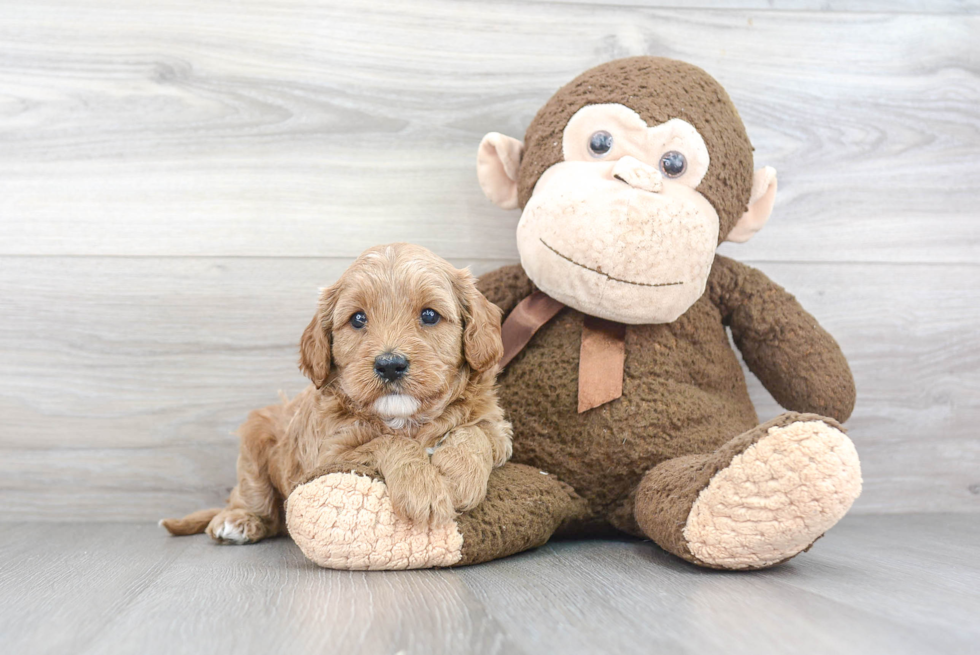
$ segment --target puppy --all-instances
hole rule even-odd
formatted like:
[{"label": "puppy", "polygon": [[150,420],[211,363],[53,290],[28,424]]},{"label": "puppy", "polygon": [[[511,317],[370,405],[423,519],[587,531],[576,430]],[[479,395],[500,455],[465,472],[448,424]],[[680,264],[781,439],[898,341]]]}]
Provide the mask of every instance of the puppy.
[{"label": "puppy", "polygon": [[322,472],[358,470],[384,478],[395,512],[413,521],[440,524],[478,505],[485,496],[489,473],[510,458],[512,430],[496,400],[494,382],[503,349],[500,334],[500,310],[477,291],[473,277],[418,245],[394,244],[372,248],[362,254],[334,285],[322,291],[317,312],[300,339],[300,367],[313,383],[292,400],[252,412],[240,429],[241,444],[237,467],[238,482],[225,508],[198,511],[182,519],[167,519],[160,523],[175,536],[205,532],[221,543],[252,543],[284,531],[284,500],[297,485]]}]

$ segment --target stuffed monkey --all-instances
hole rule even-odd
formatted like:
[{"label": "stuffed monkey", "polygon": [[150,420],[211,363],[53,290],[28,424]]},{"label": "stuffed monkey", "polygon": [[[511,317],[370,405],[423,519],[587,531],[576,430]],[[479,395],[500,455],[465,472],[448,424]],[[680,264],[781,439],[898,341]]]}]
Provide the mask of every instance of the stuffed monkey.
[{"label": "stuffed monkey", "polygon": [[[737,112],[722,86],[694,65],[662,58],[637,57],[600,64],[558,90],[534,117],[522,142],[496,133],[485,136],[478,150],[478,178],[487,197],[500,207],[523,210],[516,237],[521,263],[483,275],[479,289],[504,311],[504,368],[499,378],[501,401],[514,428],[513,459],[491,475],[486,501],[447,527],[412,526],[390,516],[382,480],[355,472],[318,476],[296,489],[286,505],[290,533],[314,562],[336,568],[409,568],[462,565],[490,560],[543,544],[554,535],[583,536],[619,531],[653,540],[658,546],[696,565],[719,569],[759,569],[778,564],[807,549],[846,513],[861,491],[860,460],[840,424],[849,417],[856,397],[851,372],[837,344],[790,294],[756,270],[714,253],[721,241],[745,242],[767,222],[778,186],[773,168],[753,169],[752,147]],[[727,331],[747,365],[788,413],[760,425]],[[326,522],[316,519],[330,493],[336,506]]]}]

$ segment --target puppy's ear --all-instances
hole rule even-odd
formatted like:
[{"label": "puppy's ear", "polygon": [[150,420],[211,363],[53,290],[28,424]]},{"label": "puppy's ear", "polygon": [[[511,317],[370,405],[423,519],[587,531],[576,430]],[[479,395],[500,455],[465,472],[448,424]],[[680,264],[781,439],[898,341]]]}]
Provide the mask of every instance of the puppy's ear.
[{"label": "puppy's ear", "polygon": [[337,284],[324,290],[320,297],[317,311],[309,324],[303,332],[300,342],[300,351],[299,368],[314,384],[319,390],[326,381],[331,368],[330,336],[332,329],[332,317],[337,291]]},{"label": "puppy's ear", "polygon": [[478,373],[489,370],[499,362],[503,355],[503,345],[501,339],[501,310],[478,291],[475,279],[469,271],[461,269],[458,273],[458,292],[463,310],[464,327],[463,340],[464,357],[471,368]]}]

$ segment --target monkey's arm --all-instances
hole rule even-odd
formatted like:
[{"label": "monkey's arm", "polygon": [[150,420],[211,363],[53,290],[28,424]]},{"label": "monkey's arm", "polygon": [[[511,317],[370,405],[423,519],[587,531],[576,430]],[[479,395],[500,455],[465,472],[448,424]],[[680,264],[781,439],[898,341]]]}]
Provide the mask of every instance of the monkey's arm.
[{"label": "monkey's arm", "polygon": [[536,288],[524,271],[520,264],[503,267],[481,275],[477,282],[478,290],[486,296],[488,300],[502,309],[504,319],[520,301],[534,292]]},{"label": "monkey's arm", "polygon": [[707,286],[712,300],[722,313],[724,323],[730,327],[735,342],[749,368],[783,407],[795,411],[817,413],[843,422],[850,416],[855,402],[855,385],[849,366],[837,343],[798,302],[794,297],[757,270],[728,258],[716,256]]}]

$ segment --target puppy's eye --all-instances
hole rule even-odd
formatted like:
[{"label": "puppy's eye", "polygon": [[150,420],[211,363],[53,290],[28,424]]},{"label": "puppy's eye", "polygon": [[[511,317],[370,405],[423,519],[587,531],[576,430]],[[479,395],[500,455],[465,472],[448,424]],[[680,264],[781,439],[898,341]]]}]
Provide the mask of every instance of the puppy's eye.
[{"label": "puppy's eye", "polygon": [[421,311],[420,316],[421,322],[425,325],[434,325],[439,322],[441,316],[434,310],[430,308],[426,308]]},{"label": "puppy's eye", "polygon": [[661,157],[660,164],[661,171],[666,177],[673,178],[681,176],[686,171],[686,159],[684,155],[676,151],[671,151],[666,153]]},{"label": "puppy's eye", "polygon": [[364,328],[367,322],[367,315],[363,312],[355,312],[351,317],[349,321],[350,324],[353,328],[358,329]]},{"label": "puppy's eye", "polygon": [[608,131],[597,131],[591,135],[588,146],[590,153],[595,157],[600,158],[609,153],[613,145],[613,137]]}]

